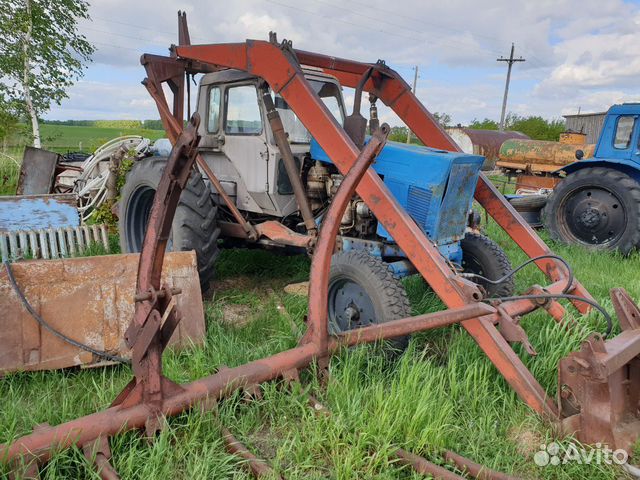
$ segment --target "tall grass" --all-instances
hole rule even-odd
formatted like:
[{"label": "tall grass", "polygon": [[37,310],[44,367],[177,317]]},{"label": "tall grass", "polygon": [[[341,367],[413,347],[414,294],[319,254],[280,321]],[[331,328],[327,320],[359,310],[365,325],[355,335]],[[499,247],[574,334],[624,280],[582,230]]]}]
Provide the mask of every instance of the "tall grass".
[{"label": "tall grass", "polygon": [[[289,479],[401,479],[422,478],[396,463],[391,452],[400,446],[444,465],[442,450],[450,449],[496,469],[524,478],[563,479],[618,479],[625,475],[614,466],[571,464],[538,468],[532,459],[542,444],[558,439],[565,444],[573,439],[560,437],[548,421],[534,414],[517,396],[468,334],[459,325],[414,335],[406,353],[392,359],[372,345],[346,350],[331,360],[329,382],[323,387],[311,370],[303,374],[303,386],[290,391],[278,382],[263,385],[263,399],[246,403],[236,396],[222,402],[217,415],[195,411],[168,420],[168,426],[151,445],[134,431],[112,438],[113,463],[123,478],[224,479],[249,478],[238,459],[225,453],[219,431],[219,422],[228,427],[258,455],[269,459],[279,473]],[[305,330],[306,298],[284,293],[283,285],[307,278],[309,263],[305,257],[281,257],[262,251],[224,250],[218,264],[218,278],[212,299],[205,303],[208,330],[204,346],[164,355],[164,373],[177,382],[187,382],[212,373],[224,365],[231,367],[293,347]],[[0,442],[28,432],[41,421],[56,424],[107,406],[132,375],[128,367],[14,374],[0,380]],[[533,358],[515,348],[551,396],[555,394],[557,362],[593,330],[602,331],[606,324],[595,312],[585,317],[574,316],[580,326],[569,333],[544,313],[539,312],[525,317],[522,323],[539,355]],[[612,310],[607,290],[614,286],[624,286],[634,298],[640,298],[640,281],[636,275],[637,255],[625,259],[613,254],[587,252],[579,248],[554,245],[555,250],[571,262],[577,277],[608,310]],[[78,449],[57,453],[42,473],[45,479],[98,478]],[[442,304],[421,279],[415,276],[405,281],[415,314],[442,309]],[[505,248],[516,265],[526,258],[494,223],[487,224],[484,229]],[[545,284],[544,276],[534,267],[529,267],[517,275],[517,288],[521,293],[533,283]],[[315,415],[306,405],[306,392],[311,392],[333,411],[329,417]],[[228,323],[229,308],[242,304],[247,319],[240,324]]]}]

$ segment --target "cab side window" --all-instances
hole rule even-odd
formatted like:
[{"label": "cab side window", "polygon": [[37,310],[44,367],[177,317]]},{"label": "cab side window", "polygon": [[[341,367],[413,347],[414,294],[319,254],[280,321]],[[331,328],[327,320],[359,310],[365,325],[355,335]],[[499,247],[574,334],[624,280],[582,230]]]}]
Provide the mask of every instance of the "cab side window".
[{"label": "cab side window", "polygon": [[622,116],[618,118],[614,140],[614,148],[622,150],[630,148],[635,121],[635,117],[631,116]]},{"label": "cab side window", "polygon": [[220,100],[221,96],[219,87],[213,87],[209,89],[208,115],[207,122],[207,131],[210,133],[214,133],[218,132],[219,127],[220,107]]},{"label": "cab side window", "polygon": [[252,85],[244,85],[227,89],[225,129],[225,134],[257,135],[262,132],[262,119],[258,101],[256,88]]}]

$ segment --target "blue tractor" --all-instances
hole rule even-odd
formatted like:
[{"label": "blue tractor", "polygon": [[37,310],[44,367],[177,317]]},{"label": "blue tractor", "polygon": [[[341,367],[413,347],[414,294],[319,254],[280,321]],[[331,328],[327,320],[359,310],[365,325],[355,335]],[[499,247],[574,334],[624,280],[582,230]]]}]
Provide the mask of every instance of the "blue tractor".
[{"label": "blue tractor", "polygon": [[549,197],[542,213],[543,223],[555,240],[570,244],[577,244],[596,249],[617,250],[626,255],[640,245],[640,102],[612,106],[606,116],[593,158],[583,159],[583,151],[577,150],[576,155],[577,161],[562,168],[558,173],[564,176]]},{"label": "blue tractor", "polygon": [[[219,249],[229,245],[267,248],[301,246],[322,223],[323,216],[343,176],[282,98],[274,94],[254,76],[233,69],[205,74],[200,82],[197,109],[204,120],[200,127],[200,155],[219,180],[224,193],[230,197],[246,221],[255,226],[259,236],[251,238],[200,171],[194,171],[180,199],[172,229],[170,247],[177,250],[196,250],[201,280],[205,288],[211,278]],[[509,260],[498,245],[479,233],[472,212],[472,201],[484,157],[388,142],[373,166],[396,198],[449,262],[458,269],[494,280],[504,276],[512,269]],[[413,272],[413,266],[363,200],[355,195],[346,210],[340,226],[339,250],[333,258],[329,291],[329,311],[331,327],[337,331],[410,316],[409,304],[400,278]],[[153,197],[164,168],[165,158],[158,154],[136,163],[129,173],[121,195],[119,216],[122,251],[140,251]],[[346,127],[356,122],[357,144],[364,144],[366,121],[357,111],[346,117],[340,84],[335,78],[315,69],[305,69],[307,80],[338,122]],[[511,280],[495,285],[478,279],[489,295],[508,295],[512,289]],[[271,123],[277,115],[287,137],[278,144]],[[377,123],[375,100],[371,105],[371,126]],[[302,251],[312,250],[312,245],[305,245]],[[269,234],[286,231],[285,236]]]}]

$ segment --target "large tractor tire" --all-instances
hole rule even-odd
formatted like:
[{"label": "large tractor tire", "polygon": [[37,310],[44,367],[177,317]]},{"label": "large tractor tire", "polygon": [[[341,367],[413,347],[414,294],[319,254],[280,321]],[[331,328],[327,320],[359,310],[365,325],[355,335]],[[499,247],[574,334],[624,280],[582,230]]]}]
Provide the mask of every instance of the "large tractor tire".
[{"label": "large tractor tire", "polygon": [[640,244],[640,184],[629,175],[613,169],[600,167],[582,169],[570,174],[561,181],[552,192],[543,211],[543,222],[553,239],[568,244],[578,244],[592,249],[618,251],[626,255]]},{"label": "large tractor tire", "polygon": [[[336,253],[332,259],[328,292],[328,316],[329,332],[333,334],[411,316],[411,308],[403,285],[382,260],[363,252],[350,251]],[[402,337],[389,340],[389,346],[397,350],[404,350],[408,343],[409,337]]]},{"label": "large tractor tire", "polygon": [[[494,281],[504,277],[512,271],[512,266],[509,259],[501,247],[486,236],[476,233],[468,232],[461,242],[462,254],[462,267],[464,273],[471,273]],[[493,284],[480,278],[472,278],[473,282],[481,286],[486,292],[488,297],[504,297],[512,295],[514,291],[514,278],[511,276],[503,282],[499,284]]]},{"label": "large tractor tire", "polygon": [[[194,169],[186,186],[182,193],[177,207],[167,248],[170,251],[184,251],[195,250],[196,254],[201,285],[203,292],[207,290],[214,273],[215,262],[219,254],[218,239],[220,232],[216,222],[217,208],[211,197],[210,192],[198,171]],[[162,176],[167,159],[163,157],[151,157],[146,159],[136,162],[127,176],[125,185],[122,189],[119,205],[119,227],[121,248],[123,252],[137,252],[141,250],[154,196]]]}]

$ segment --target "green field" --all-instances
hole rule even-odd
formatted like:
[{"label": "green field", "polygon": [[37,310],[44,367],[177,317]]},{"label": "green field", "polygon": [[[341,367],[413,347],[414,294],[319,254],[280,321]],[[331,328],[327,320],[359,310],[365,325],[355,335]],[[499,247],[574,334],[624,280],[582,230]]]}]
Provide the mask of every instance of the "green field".
[{"label": "green field", "polygon": [[125,135],[140,135],[150,139],[155,140],[164,136],[164,131],[160,130],[109,128],[43,124],[42,127],[42,138],[43,148],[62,153],[70,151],[80,151],[91,152],[104,143],[114,138]]},{"label": "green field", "polygon": [[[164,137],[164,131],[138,128],[125,129],[121,128],[110,128],[90,126],[76,126],[41,124],[41,139],[43,148],[62,154],[70,152],[76,152],[80,151],[90,153],[101,145],[114,138],[125,135],[140,135],[153,140]],[[8,139],[4,147],[0,149],[0,195],[10,195],[15,193],[19,164],[22,159],[24,146],[29,143],[26,137],[17,136]]]},{"label": "green field", "polygon": [[[490,467],[523,478],[564,479],[609,479],[626,478],[620,468],[606,465],[571,463],[540,468],[532,460],[541,445],[556,440],[566,447],[573,439],[559,437],[552,423],[536,415],[519,399],[463,328],[454,326],[413,336],[408,351],[394,359],[369,346],[346,350],[331,360],[329,380],[325,389],[312,372],[304,372],[302,385],[290,392],[279,381],[263,385],[263,399],[246,402],[236,396],[222,402],[217,414],[194,411],[168,420],[168,427],[150,444],[135,431],[112,438],[113,464],[124,479],[252,479],[239,459],[224,452],[219,426],[226,426],[257,455],[268,460],[285,479],[412,479],[425,478],[394,462],[391,451],[400,446],[445,466],[442,450],[449,449]],[[164,355],[164,373],[174,381],[187,382],[215,372],[221,366],[233,367],[295,346],[305,329],[306,297],[284,293],[284,285],[308,278],[309,262],[306,257],[287,257],[256,250],[224,250],[218,263],[212,296],[205,301],[207,336],[204,346]],[[45,422],[54,425],[107,407],[132,376],[129,367],[12,374],[0,380],[0,443],[30,432],[35,425]],[[604,331],[605,322],[596,312],[584,317],[571,313],[579,325],[569,333],[543,312],[536,312],[521,321],[539,355],[533,358],[515,349],[552,397],[556,392],[557,361],[571,351],[592,331]],[[554,249],[571,263],[579,280],[612,313],[608,292],[611,287],[625,287],[634,298],[640,299],[640,280],[637,275],[638,253],[626,258],[606,253],[590,253],[579,248],[554,245]],[[78,448],[56,454],[41,472],[44,479],[99,479]],[[440,310],[442,304],[420,277],[415,276],[404,280],[415,314]],[[484,231],[504,247],[515,266],[525,260],[524,255],[493,222]],[[532,266],[517,274],[516,291],[523,292],[532,284],[546,284],[543,275]],[[305,393],[311,392],[333,411],[330,417],[317,416],[306,406]],[[92,136],[75,131],[73,141],[91,142]]]}]

